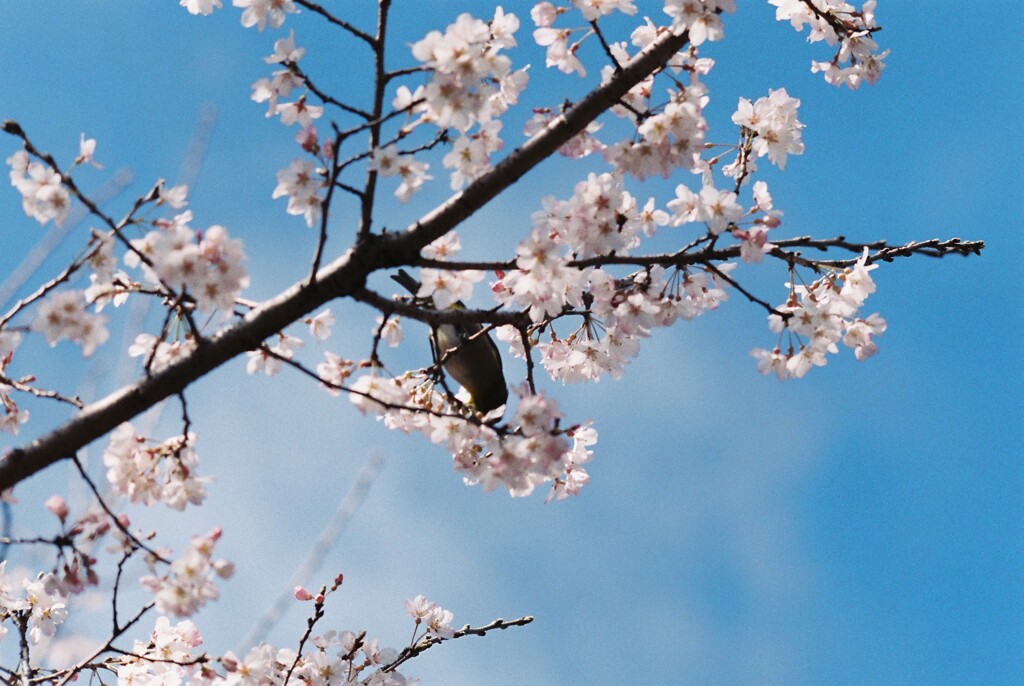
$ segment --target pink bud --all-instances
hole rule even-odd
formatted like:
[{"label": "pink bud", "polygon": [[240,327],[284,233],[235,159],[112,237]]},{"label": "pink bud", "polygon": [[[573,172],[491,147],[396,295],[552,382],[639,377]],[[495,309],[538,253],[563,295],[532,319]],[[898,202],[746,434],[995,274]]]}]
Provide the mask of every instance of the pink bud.
[{"label": "pink bud", "polygon": [[68,513],[68,507],[64,499],[58,495],[53,495],[48,499],[47,499],[44,505],[49,511],[59,518],[62,523],[65,521]]},{"label": "pink bud", "polygon": [[304,587],[300,586],[296,586],[294,591],[294,595],[297,600],[302,601],[308,601],[313,599],[313,596]]},{"label": "pink bud", "polygon": [[323,604],[325,599],[324,595],[322,594],[318,594],[315,598],[315,602],[318,604]]}]

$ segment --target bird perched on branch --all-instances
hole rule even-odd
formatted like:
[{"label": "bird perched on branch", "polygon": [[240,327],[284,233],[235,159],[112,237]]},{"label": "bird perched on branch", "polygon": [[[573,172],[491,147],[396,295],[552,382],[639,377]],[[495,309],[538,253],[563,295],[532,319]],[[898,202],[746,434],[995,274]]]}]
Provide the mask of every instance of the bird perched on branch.
[{"label": "bird perched on branch", "polygon": [[[508,389],[504,378],[501,356],[495,343],[488,333],[482,333],[483,327],[479,322],[443,324],[432,327],[430,337],[435,359],[441,361],[444,371],[464,387],[471,397],[471,405],[476,411],[486,414],[504,405],[508,397]],[[421,298],[418,294],[422,285],[404,269],[390,277],[405,288],[421,303],[434,308],[433,298]],[[460,300],[448,307],[453,310],[466,309]]]}]

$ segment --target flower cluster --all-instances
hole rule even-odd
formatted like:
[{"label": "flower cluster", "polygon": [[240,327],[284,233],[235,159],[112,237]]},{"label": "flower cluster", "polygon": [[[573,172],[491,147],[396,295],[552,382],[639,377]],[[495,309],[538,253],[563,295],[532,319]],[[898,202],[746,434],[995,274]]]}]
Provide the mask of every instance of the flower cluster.
[{"label": "flower cluster", "polygon": [[672,29],[677,32],[686,29],[689,33],[689,39],[693,45],[698,46],[707,41],[718,41],[724,37],[724,29],[720,16],[722,12],[730,14],[734,13],[736,8],[735,0],[665,0],[664,12],[672,18]]},{"label": "flower cluster", "polygon": [[454,629],[450,626],[453,619],[453,613],[427,599],[421,594],[412,599],[406,599],[405,604],[407,614],[414,619],[417,627],[423,626],[427,634],[443,639],[451,638],[454,634]]},{"label": "flower cluster", "polygon": [[215,225],[204,231],[195,231],[187,225],[192,220],[192,213],[187,211],[174,217],[173,221],[159,222],[157,228],[142,238],[131,241],[132,249],[125,254],[124,263],[133,268],[142,267],[145,278],[152,283],[171,288],[180,288],[194,299],[197,308],[206,312],[217,310],[230,312],[238,295],[250,282],[244,264],[246,258],[241,240],[230,238],[225,227]]},{"label": "flower cluster", "polygon": [[161,340],[150,334],[142,333],[137,335],[133,344],[128,347],[128,356],[133,357],[141,357],[148,366],[149,371],[154,373],[187,356],[196,348],[195,340],[189,337],[169,342]]},{"label": "flower cluster", "polygon": [[[34,643],[54,635],[58,626],[66,620],[68,615],[66,603],[67,599],[56,576],[51,573],[41,574],[33,580],[26,579],[22,582],[24,594],[12,593],[10,577],[6,573],[6,560],[0,563],[0,622],[10,618],[15,620],[17,624],[26,623],[28,630],[28,638]],[[0,638],[8,632],[8,628],[0,623]]]},{"label": "flower cluster", "polygon": [[191,675],[196,671],[199,655],[193,654],[193,650],[202,644],[202,639],[197,628],[191,621],[186,620],[173,625],[166,616],[156,618],[154,629],[147,641],[135,641],[132,650],[117,661],[116,673],[119,684],[180,684],[185,677]]},{"label": "flower cluster", "polygon": [[[812,367],[826,365],[826,353],[837,353],[839,340],[854,350],[856,359],[863,360],[873,355],[878,349],[872,338],[885,332],[886,321],[875,313],[863,319],[857,316],[860,307],[876,287],[869,273],[878,266],[867,264],[867,249],[854,266],[834,275],[823,277],[809,286],[791,285],[791,295],[785,305],[779,307],[778,311],[791,315],[785,318],[776,314],[769,315],[769,324],[772,331],[781,335],[791,334],[788,351],[783,353],[780,345],[771,350],[756,348],[752,352],[758,363],[758,371],[763,374],[774,373],[780,380],[803,377]],[[798,348],[794,349],[792,335],[798,342]]]},{"label": "flower cluster", "polygon": [[156,607],[159,612],[182,617],[191,616],[209,601],[214,600],[220,595],[214,581],[215,577],[226,579],[233,575],[234,565],[224,559],[212,560],[213,548],[221,536],[221,530],[216,528],[206,535],[193,537],[191,544],[180,557],[171,563],[168,571],[163,576],[149,575],[141,578],[140,583],[154,594]]},{"label": "flower cluster", "polygon": [[263,60],[268,64],[283,64],[286,68],[275,71],[270,79],[259,79],[252,86],[251,99],[258,103],[268,101],[267,117],[280,116],[282,124],[289,125],[297,123],[305,129],[312,130],[312,121],[321,117],[324,111],[322,106],[309,104],[304,94],[293,102],[281,102],[290,98],[292,89],[304,87],[303,81],[290,67],[298,63],[305,53],[305,48],[296,47],[293,31],[288,37],[279,39],[274,44],[274,53]]},{"label": "flower cluster", "polygon": [[[527,81],[526,69],[512,70],[510,59],[501,52],[516,45],[514,34],[519,27],[519,20],[514,14],[506,14],[499,5],[491,22],[479,20],[466,13],[460,15],[444,32],[432,31],[412,46],[413,56],[432,72],[431,81],[412,92],[405,86],[400,86],[392,105],[399,111],[404,110],[416,118],[404,127],[405,132],[425,122],[442,129],[455,129],[459,134],[441,163],[451,171],[451,188],[458,189],[490,169],[490,156],[502,148],[500,116],[516,102]],[[374,168],[386,175],[401,175],[403,183],[396,194],[403,202],[429,178],[426,174],[427,165],[390,150],[374,151]]]},{"label": "flower cluster", "polygon": [[247,373],[254,374],[261,372],[268,376],[273,376],[281,371],[283,364],[282,359],[289,360],[293,358],[295,351],[305,345],[301,339],[279,332],[277,344],[270,346],[264,345],[257,349],[248,352]]},{"label": "flower cluster", "polygon": [[160,502],[175,510],[182,511],[188,503],[200,505],[206,497],[206,486],[212,478],[197,475],[198,457],[194,449],[196,437],[193,433],[173,437],[157,445],[148,445],[145,438],[138,436],[130,423],[123,423],[111,435],[110,442],[103,454],[103,461],[107,469],[107,479],[115,492],[128,497],[131,502],[149,505]]},{"label": "flower cluster", "polygon": [[[435,444],[442,445],[452,454],[455,469],[468,485],[480,483],[489,491],[501,486],[514,497],[530,495],[538,484],[553,482],[555,487],[564,489],[567,482],[581,485],[586,482],[585,470],[580,466],[590,458],[583,441],[594,433],[568,439],[575,429],[560,427],[562,417],[556,401],[541,393],[532,394],[523,385],[514,389],[520,399],[510,429],[494,426],[462,414],[464,405],[453,406],[442,393],[434,388],[433,380],[420,373],[409,373],[397,379],[372,373],[358,378],[349,389],[349,399],[361,412],[377,414],[388,428],[410,433],[419,431]],[[575,472],[570,478],[566,472],[571,469]]]},{"label": "flower cluster", "polygon": [[[312,686],[338,686],[342,684],[368,684],[372,686],[403,686],[415,684],[392,666],[401,654],[395,649],[382,647],[379,639],[366,637],[366,632],[332,631],[308,639],[308,649],[301,653],[291,648],[278,648],[266,643],[253,646],[242,658],[230,651],[217,658],[196,650],[204,642],[195,625],[188,619],[173,625],[166,616],[160,616],[147,640],[134,642],[133,649],[107,663],[117,671],[119,684],[178,684],[184,682],[214,686],[281,686],[294,680]],[[413,644],[425,635],[445,639],[454,636],[450,623],[453,614],[419,596],[406,602],[407,611],[415,620],[417,630],[425,624],[427,633],[414,638]],[[224,672],[218,673],[217,662]]]},{"label": "flower cluster", "polygon": [[288,167],[277,172],[278,183],[272,194],[272,198],[288,197],[287,214],[304,216],[308,226],[312,227],[319,221],[322,213],[322,199],[319,194],[325,184],[322,171],[315,168],[311,161],[295,158]]},{"label": "flower cluster", "polygon": [[[737,111],[732,115],[732,121],[753,133],[752,152],[758,157],[768,156],[769,162],[785,170],[786,154],[800,155],[805,151],[800,132],[804,125],[796,118],[800,100],[790,97],[784,88],[778,90],[769,90],[769,96],[760,98],[754,103],[745,98],[740,98]],[[754,172],[753,160],[747,160],[745,169],[746,173]]]},{"label": "flower cluster", "polygon": [[875,10],[878,0],[866,0],[860,10],[843,0],[768,0],[776,9],[776,18],[780,21],[789,21],[795,30],[801,31],[806,24],[810,29],[809,42],[825,41],[828,46],[840,45],[830,61],[812,61],[812,72],[822,72],[827,83],[837,86],[845,85],[852,90],[857,89],[863,81],[874,86],[885,66],[884,61],[891,51],[878,52],[878,46],[871,36],[879,28],[875,21]]},{"label": "flower cluster", "polygon": [[11,167],[10,176],[11,183],[22,196],[22,205],[26,214],[44,224],[53,219],[57,225],[62,224],[70,211],[71,201],[69,193],[63,184],[63,179],[59,172],[49,166],[39,162],[29,160],[28,154],[22,150],[8,157],[6,161]]},{"label": "flower cluster", "polygon": [[[689,75],[689,84],[668,92],[668,103],[650,112],[653,83],[653,76],[642,81],[632,88],[623,99],[624,104],[611,108],[614,115],[631,120],[637,127],[637,136],[633,140],[626,138],[606,147],[603,153],[605,159],[621,173],[630,175],[640,180],[657,175],[667,178],[678,169],[693,170],[703,148],[708,124],[703,116],[703,109],[708,103],[707,88],[699,79],[709,73],[715,63],[709,58],[698,58],[696,49],[691,46],[689,50],[677,54],[669,64],[675,72],[686,71]],[[658,34],[649,23],[633,31],[632,44],[643,50]],[[622,44],[616,44],[611,49],[621,63],[630,57]],[[610,80],[616,71],[609,65],[602,70],[603,81]],[[639,122],[636,112],[646,112],[650,115]]]},{"label": "flower cluster", "polygon": [[311,649],[301,654],[290,648],[278,649],[266,643],[251,648],[242,659],[230,651],[219,659],[225,670],[224,676],[213,674],[210,683],[216,686],[281,686],[290,671],[292,679],[313,686],[335,686],[341,684],[369,684],[373,686],[403,686],[416,683],[392,668],[386,672],[381,670],[396,660],[400,654],[395,649],[382,647],[379,639],[366,637],[365,632],[337,631],[332,630],[322,635],[312,637],[309,642]]},{"label": "flower cluster", "polygon": [[81,345],[83,356],[88,357],[110,336],[106,328],[107,317],[86,311],[87,302],[82,291],[70,290],[56,293],[42,302],[38,307],[31,325],[33,330],[43,334],[52,348],[60,339],[65,338]]},{"label": "flower cluster", "polygon": [[421,90],[417,90],[409,102],[423,101],[412,106],[412,112],[419,113],[422,121],[430,122],[442,129],[453,128],[464,134],[475,124],[486,122],[501,114],[516,101],[526,81],[525,70],[512,71],[510,59],[500,52],[516,45],[514,34],[519,27],[519,20],[514,14],[505,14],[499,6],[489,24],[466,13],[462,14],[444,32],[432,31],[412,46],[412,55],[433,72],[432,80]]},{"label": "flower cluster", "polygon": [[415,192],[419,190],[425,182],[434,178],[426,173],[429,168],[429,163],[418,160],[412,155],[400,155],[393,146],[379,148],[373,151],[370,161],[369,168],[384,177],[397,176],[401,177],[401,183],[394,194],[400,202],[407,202]]}]

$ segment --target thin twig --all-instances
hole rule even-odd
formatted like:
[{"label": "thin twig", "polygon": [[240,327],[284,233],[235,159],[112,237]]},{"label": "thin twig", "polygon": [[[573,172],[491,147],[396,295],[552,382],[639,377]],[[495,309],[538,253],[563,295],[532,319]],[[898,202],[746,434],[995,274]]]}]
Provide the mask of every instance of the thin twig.
[{"label": "thin twig", "polygon": [[373,37],[349,23],[336,17],[317,4],[308,0],[294,0],[297,4],[310,10],[324,17],[327,21],[340,27],[367,43],[372,47],[376,49],[376,42]]}]

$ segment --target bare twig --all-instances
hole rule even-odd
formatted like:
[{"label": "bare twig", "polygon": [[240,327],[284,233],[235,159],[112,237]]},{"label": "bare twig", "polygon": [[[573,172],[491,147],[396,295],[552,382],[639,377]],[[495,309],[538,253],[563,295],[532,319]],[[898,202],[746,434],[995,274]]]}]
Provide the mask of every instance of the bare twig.
[{"label": "bare twig", "polygon": [[535,620],[531,615],[512,620],[496,619],[484,626],[473,628],[468,625],[457,631],[450,639],[446,639],[431,635],[426,636],[414,645],[403,649],[395,660],[380,669],[384,672],[392,672],[402,664],[446,640],[453,640],[471,635],[484,636],[490,631],[507,629],[513,627],[525,626]]}]

